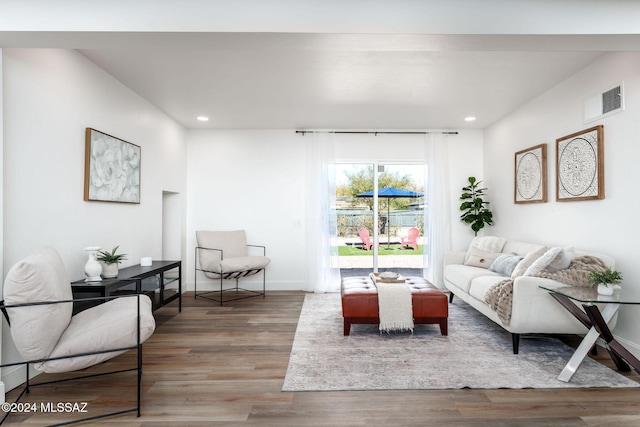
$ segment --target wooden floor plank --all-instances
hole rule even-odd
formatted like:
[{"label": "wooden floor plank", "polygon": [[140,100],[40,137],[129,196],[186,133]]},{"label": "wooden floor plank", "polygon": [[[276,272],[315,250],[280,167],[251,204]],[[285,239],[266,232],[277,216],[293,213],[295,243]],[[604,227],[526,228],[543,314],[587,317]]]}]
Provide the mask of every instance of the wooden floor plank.
[{"label": "wooden floor plank", "polygon": [[[193,297],[192,292],[184,295],[182,313],[177,313],[177,301],[155,311],[157,330],[144,346],[143,402],[141,418],[131,413],[94,422],[89,425],[115,425],[148,427],[177,425],[241,427],[260,426],[298,427],[457,426],[625,426],[640,425],[640,394],[637,389],[468,390],[302,392],[281,392],[282,385],[304,296],[304,292],[269,292],[266,298],[252,298],[227,303],[222,307],[211,301]],[[34,388],[25,402],[87,402],[91,415],[131,407],[135,402],[135,372]],[[4,425],[38,426],[73,418],[73,414],[13,414]],[[136,356],[133,351],[88,370],[94,372],[133,366]],[[601,349],[595,359],[613,368],[606,352]],[[564,336],[565,343],[576,346],[580,339],[574,336]],[[624,375],[637,381],[640,377],[635,371]],[[15,389],[6,396],[9,401],[17,394]],[[37,380],[60,376],[42,375]]]}]

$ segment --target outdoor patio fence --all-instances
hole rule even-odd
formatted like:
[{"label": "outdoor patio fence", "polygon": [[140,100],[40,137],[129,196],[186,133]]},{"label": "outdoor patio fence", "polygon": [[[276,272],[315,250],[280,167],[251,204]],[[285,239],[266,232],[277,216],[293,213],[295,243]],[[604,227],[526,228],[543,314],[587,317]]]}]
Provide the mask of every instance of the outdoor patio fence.
[{"label": "outdoor patio fence", "polygon": [[[338,237],[353,237],[358,235],[358,230],[363,227],[368,229],[371,232],[373,228],[373,211],[353,212],[345,212],[337,211]],[[424,234],[424,211],[391,211],[385,225],[384,235],[397,235],[401,228],[412,227],[417,227],[420,231],[420,235]],[[382,226],[383,218],[387,217],[386,212],[385,215],[380,215],[379,222],[379,226]]]}]

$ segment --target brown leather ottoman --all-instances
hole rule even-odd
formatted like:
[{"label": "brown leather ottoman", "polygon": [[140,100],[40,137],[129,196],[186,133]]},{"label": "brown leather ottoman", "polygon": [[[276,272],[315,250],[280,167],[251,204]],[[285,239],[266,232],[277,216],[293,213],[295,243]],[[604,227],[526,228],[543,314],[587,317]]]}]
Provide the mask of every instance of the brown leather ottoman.
[{"label": "brown leather ottoman", "polygon": [[[343,278],[341,286],[342,307],[344,322],[344,335],[350,335],[351,324],[379,324],[379,313],[377,289],[370,277],[365,276]],[[412,297],[414,324],[439,324],[442,335],[447,335],[448,299],[446,295],[440,291],[431,283],[420,277],[405,277],[411,291]]]}]

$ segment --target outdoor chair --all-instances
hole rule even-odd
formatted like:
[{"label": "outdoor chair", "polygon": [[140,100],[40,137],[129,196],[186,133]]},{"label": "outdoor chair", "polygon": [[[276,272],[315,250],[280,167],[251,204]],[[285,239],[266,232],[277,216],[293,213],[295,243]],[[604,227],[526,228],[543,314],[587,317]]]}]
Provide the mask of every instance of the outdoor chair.
[{"label": "outdoor chair", "polygon": [[363,249],[368,251],[372,249],[373,244],[373,240],[371,239],[369,231],[365,228],[360,228],[358,232],[360,238],[362,242],[362,245]]},{"label": "outdoor chair", "polygon": [[[101,300],[106,302],[72,315],[74,301],[70,282],[64,264],[57,251],[51,247],[45,247],[30,255],[12,267],[6,277],[3,290],[4,299],[0,306],[10,328],[11,336],[18,352],[23,360],[13,363],[3,363],[2,368],[24,366],[26,373],[25,387],[18,397],[17,403],[33,386],[130,371],[137,371],[137,407],[67,422],[75,422],[132,412],[140,413],[142,353],[142,344],[156,330],[151,301],[146,295],[136,294],[118,297],[88,298],[81,300]],[[106,372],[102,368],[99,373],[91,374],[85,373],[78,377],[30,384],[30,366],[43,373],[63,373],[82,370],[110,359],[132,349],[137,350],[137,367]],[[87,390],[89,395],[95,390]]]},{"label": "outdoor chair", "polygon": [[[266,255],[266,246],[252,245],[247,244],[246,234],[244,230],[236,230],[234,231],[196,231],[197,246],[195,250],[195,274],[194,283],[195,299],[199,296],[220,303],[256,296],[266,296],[266,279],[265,269],[271,260]],[[239,279],[257,274],[262,271],[262,290],[258,291],[239,288]],[[197,283],[198,271],[202,272],[209,279],[219,280],[219,290],[204,291],[198,294],[197,289]],[[224,287],[225,279],[235,279],[235,287]],[[261,252],[261,255],[248,255],[251,248],[255,251]]]},{"label": "outdoor chair", "polygon": [[412,246],[416,251],[418,248],[418,242],[417,240],[420,234],[420,233],[419,229],[415,227],[411,227],[408,231],[406,237],[401,237],[401,246],[403,249],[407,246]]}]

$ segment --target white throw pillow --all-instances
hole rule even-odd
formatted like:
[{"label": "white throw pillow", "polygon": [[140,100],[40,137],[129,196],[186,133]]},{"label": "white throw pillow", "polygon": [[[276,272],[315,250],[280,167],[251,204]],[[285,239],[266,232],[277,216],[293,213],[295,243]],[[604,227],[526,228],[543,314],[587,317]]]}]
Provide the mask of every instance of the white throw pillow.
[{"label": "white throw pillow", "polygon": [[555,247],[548,250],[530,266],[527,269],[524,274],[524,276],[531,276],[536,274],[545,269],[556,257],[562,250],[561,248]]},{"label": "white throw pillow", "polygon": [[[478,267],[488,268],[495,259],[501,253],[503,248],[506,243],[506,239],[493,236],[481,236],[479,237],[474,237],[465,256],[464,265],[470,265]],[[490,259],[488,263],[486,259]]]},{"label": "white throw pillow", "polygon": [[497,257],[501,255],[500,253],[494,253],[482,250],[471,246],[467,252],[464,264],[465,265],[484,268],[489,268]]},{"label": "white throw pillow", "polygon": [[531,251],[519,262],[511,275],[512,278],[518,277],[524,275],[525,271],[541,256],[549,249],[546,245],[538,249]]},{"label": "white throw pillow", "polygon": [[568,268],[571,262],[576,256],[574,248],[570,246],[561,249],[556,256],[546,268],[545,270],[552,273],[562,270],[564,270]]}]

